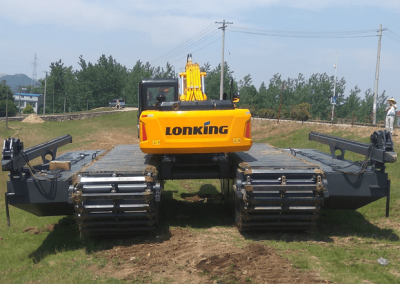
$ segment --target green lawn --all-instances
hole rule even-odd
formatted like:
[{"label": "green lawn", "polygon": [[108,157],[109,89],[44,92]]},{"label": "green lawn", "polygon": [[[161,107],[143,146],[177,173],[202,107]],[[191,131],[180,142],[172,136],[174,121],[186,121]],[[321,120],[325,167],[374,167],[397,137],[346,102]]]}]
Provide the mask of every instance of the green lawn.
[{"label": "green lawn", "polygon": [[[305,270],[314,270],[335,283],[360,283],[364,280],[371,281],[363,283],[400,283],[399,237],[400,219],[400,165],[390,163],[386,168],[392,182],[390,218],[385,218],[385,199],[375,202],[356,211],[322,211],[319,227],[311,233],[301,233],[235,234],[231,240],[237,247],[257,241],[276,248],[280,254],[293,262],[295,266]],[[6,190],[7,173],[1,172],[0,180],[0,283],[86,283],[94,280],[101,283],[118,283],[124,281],[104,276],[95,279],[92,267],[104,267],[107,262],[102,256],[102,250],[122,241],[115,239],[105,241],[93,240],[82,243],[79,236],[78,229],[72,217],[38,217],[10,206],[11,227],[7,229],[5,214],[4,194]],[[219,180],[166,181],[165,190],[162,223],[166,228],[184,227],[199,231],[215,226],[222,228],[231,228],[233,224],[231,216],[226,212],[223,204],[215,197],[220,193]],[[45,122],[41,124],[27,124],[19,122],[9,122],[10,129],[5,129],[5,123],[0,121],[0,138],[19,137],[24,143],[26,148],[65,134],[72,134],[73,143],[62,148],[63,151],[87,147],[96,140],[99,135],[122,133],[137,138],[136,112],[122,112],[85,120],[60,122]],[[313,130],[311,125],[300,125],[295,130],[270,137],[254,142],[266,142],[277,147],[313,148],[328,152],[328,146],[308,141],[308,133]],[[367,142],[341,129],[329,134]],[[376,262],[379,257],[387,258],[390,263],[386,266],[381,266]],[[354,160],[361,160],[361,156],[353,154],[345,157]],[[189,202],[197,195],[203,202]],[[151,282],[151,279],[140,279],[133,283]],[[58,224],[54,230],[50,229],[53,224]],[[29,226],[34,228],[23,233]],[[399,145],[394,148],[399,152]]]}]

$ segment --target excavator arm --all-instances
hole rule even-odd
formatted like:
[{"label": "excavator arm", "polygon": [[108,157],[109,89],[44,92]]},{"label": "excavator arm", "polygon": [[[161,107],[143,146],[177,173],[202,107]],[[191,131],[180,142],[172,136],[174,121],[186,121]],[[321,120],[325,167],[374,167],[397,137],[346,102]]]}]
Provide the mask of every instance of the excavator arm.
[{"label": "excavator arm", "polygon": [[180,101],[200,101],[207,100],[207,97],[205,93],[205,80],[206,72],[201,72],[200,67],[198,63],[192,63],[192,58],[190,53],[187,59],[187,63],[185,68],[185,72],[181,72],[179,75],[180,79]]}]

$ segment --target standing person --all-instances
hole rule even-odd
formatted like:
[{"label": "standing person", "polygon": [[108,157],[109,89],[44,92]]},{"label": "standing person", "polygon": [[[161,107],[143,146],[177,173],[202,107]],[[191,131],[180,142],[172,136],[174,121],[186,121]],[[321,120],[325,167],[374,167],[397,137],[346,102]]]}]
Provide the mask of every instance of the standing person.
[{"label": "standing person", "polygon": [[118,99],[116,103],[116,108],[119,109],[120,109],[120,103]]},{"label": "standing person", "polygon": [[385,126],[386,130],[391,132],[392,135],[394,135],[393,130],[394,132],[394,125],[395,115],[397,107],[396,102],[393,97],[387,101],[389,104],[385,111],[386,111],[386,122]]}]

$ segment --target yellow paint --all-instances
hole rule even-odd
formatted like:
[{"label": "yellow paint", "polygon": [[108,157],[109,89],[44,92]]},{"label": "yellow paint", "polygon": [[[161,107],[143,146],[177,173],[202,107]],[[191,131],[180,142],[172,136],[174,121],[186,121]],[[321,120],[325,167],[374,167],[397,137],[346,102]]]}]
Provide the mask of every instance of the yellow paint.
[{"label": "yellow paint", "polygon": [[[252,138],[245,138],[245,130],[246,122],[250,121],[251,115],[247,109],[235,109],[231,110],[184,111],[159,111],[153,110],[143,111],[140,118],[140,132],[145,124],[147,139],[145,142],[141,136],[140,147],[144,153],[161,154],[205,153],[216,153],[225,152],[246,151],[251,148],[252,142]],[[208,131],[212,125],[213,129],[212,134],[204,134],[204,124],[209,122]],[[194,126],[200,128],[202,134],[193,134]],[[227,134],[219,133],[215,134],[215,127],[224,131],[227,130]],[[189,135],[189,129],[186,129],[186,135],[183,135],[184,126],[192,129],[192,135]],[[160,144],[154,145],[153,140],[159,140]],[[143,117],[143,115],[148,115],[153,113],[152,117]],[[169,127],[169,135],[167,132],[167,127]],[[179,129],[181,129],[181,133],[179,135]],[[175,135],[173,132],[175,127]]]},{"label": "yellow paint", "polygon": [[153,145],[158,146],[156,145],[160,145],[160,140],[153,140]]},{"label": "yellow paint", "polygon": [[201,73],[199,63],[193,64],[191,58],[189,58],[185,68],[185,72],[180,73],[178,76],[183,77],[184,83],[184,94],[181,95],[180,98],[181,101],[196,101],[207,100],[207,97],[205,93],[202,93],[202,85],[201,78],[206,76],[206,72],[202,72]]}]

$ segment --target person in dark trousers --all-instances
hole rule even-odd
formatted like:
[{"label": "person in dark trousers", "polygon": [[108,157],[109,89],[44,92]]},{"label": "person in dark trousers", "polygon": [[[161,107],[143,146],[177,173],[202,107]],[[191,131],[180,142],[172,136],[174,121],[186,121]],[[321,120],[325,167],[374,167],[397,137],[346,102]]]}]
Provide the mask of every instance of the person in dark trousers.
[{"label": "person in dark trousers", "polygon": [[392,98],[387,101],[389,104],[385,111],[386,111],[386,121],[385,126],[386,130],[391,132],[392,135],[396,135],[394,133],[394,123],[397,106],[395,101],[394,98]]}]

